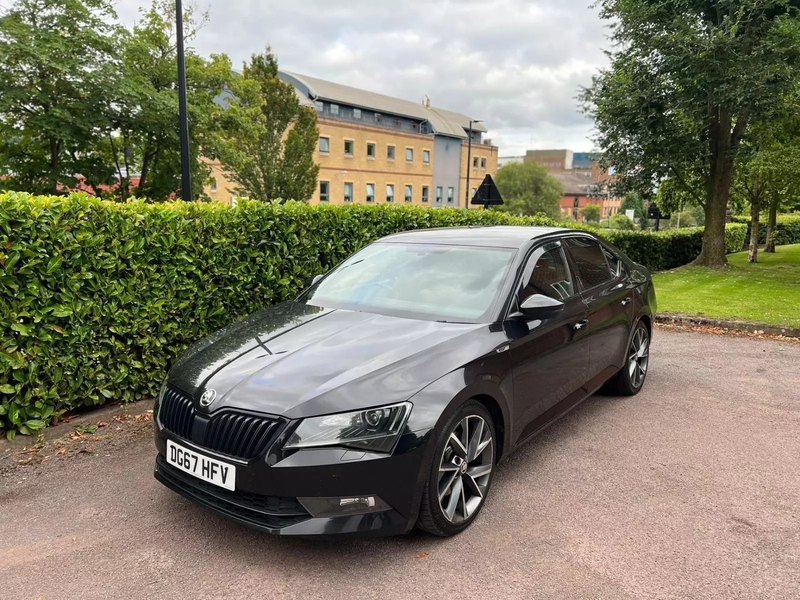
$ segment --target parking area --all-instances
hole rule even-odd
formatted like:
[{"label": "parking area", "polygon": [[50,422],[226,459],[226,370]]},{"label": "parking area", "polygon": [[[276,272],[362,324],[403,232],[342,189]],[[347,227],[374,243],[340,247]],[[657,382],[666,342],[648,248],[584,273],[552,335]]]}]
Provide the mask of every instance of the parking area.
[{"label": "parking area", "polygon": [[474,526],[456,538],[444,540],[417,533],[399,538],[331,542],[276,538],[249,530],[195,506],[162,487],[152,478],[153,443],[146,428],[122,444],[99,445],[103,451],[53,459],[36,467],[19,467],[0,476],[0,597],[32,599],[111,598],[344,598],[791,598],[800,597],[800,344],[746,338],[657,330],[652,349],[653,362],[645,390],[636,398],[594,397],[514,455],[499,468],[486,506]]}]

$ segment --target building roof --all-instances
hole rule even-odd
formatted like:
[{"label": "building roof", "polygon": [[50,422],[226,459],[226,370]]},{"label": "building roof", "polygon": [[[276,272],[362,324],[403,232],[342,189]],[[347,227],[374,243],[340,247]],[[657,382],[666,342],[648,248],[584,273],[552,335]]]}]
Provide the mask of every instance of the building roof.
[{"label": "building roof", "polygon": [[564,189],[564,195],[579,195],[586,196],[595,194],[600,184],[591,176],[591,173],[570,171],[563,172],[555,171],[548,174],[561,182]]},{"label": "building roof", "polygon": [[[295,80],[308,90],[308,96],[314,100],[324,100],[397,116],[402,116],[429,122],[437,134],[466,139],[469,127],[470,117],[456,112],[433,107],[428,108],[423,104],[355,88],[305,75],[280,70],[281,75],[290,80]],[[484,133],[488,130],[480,123],[473,123],[472,127],[473,131]]]},{"label": "building roof", "polygon": [[490,247],[517,248],[523,247],[532,240],[547,235],[563,231],[573,231],[565,228],[514,226],[479,226],[477,227],[459,227],[406,231],[383,238],[380,242],[395,242]]}]

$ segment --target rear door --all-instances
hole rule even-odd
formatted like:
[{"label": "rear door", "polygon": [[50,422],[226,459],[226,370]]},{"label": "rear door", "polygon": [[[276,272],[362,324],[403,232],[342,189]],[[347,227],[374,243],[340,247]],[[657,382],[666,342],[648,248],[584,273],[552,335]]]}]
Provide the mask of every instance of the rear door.
[{"label": "rear door", "polygon": [[632,291],[629,287],[625,269],[621,261],[594,239],[584,236],[567,238],[565,243],[579,283],[583,302],[589,314],[584,328],[589,341],[589,360],[586,387],[592,389],[598,386],[615,373],[623,364],[631,327],[632,311]]},{"label": "rear door", "polygon": [[587,320],[588,312],[571,271],[561,241],[547,243],[534,251],[529,258],[516,290],[516,307],[532,294],[542,294],[563,302],[565,307],[559,315],[551,319],[530,321],[514,320],[506,321],[506,332],[509,336],[513,367],[514,409],[517,416],[513,434],[515,441],[523,440],[568,408],[570,401],[578,401],[585,395],[582,391],[587,372],[589,356],[586,334],[575,326]]}]

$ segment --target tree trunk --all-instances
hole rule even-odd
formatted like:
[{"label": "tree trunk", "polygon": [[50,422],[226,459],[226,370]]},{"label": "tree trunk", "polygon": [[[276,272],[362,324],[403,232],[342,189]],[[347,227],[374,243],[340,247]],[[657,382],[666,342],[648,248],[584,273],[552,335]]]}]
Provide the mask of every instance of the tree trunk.
[{"label": "tree trunk", "polygon": [[734,163],[733,158],[734,147],[737,143],[739,129],[744,123],[737,123],[736,131],[732,132],[732,115],[729,110],[712,108],[710,112],[711,125],[709,130],[710,171],[707,187],[707,198],[705,208],[705,226],[701,254],[692,264],[716,268],[720,268],[728,265],[725,246],[725,234],[726,216],[733,176]]},{"label": "tree trunk", "polygon": [[761,204],[761,194],[758,192],[751,197],[751,230],[749,250],[748,261],[750,263],[758,263],[759,232],[759,227]]},{"label": "tree trunk", "polygon": [[777,197],[770,202],[769,213],[766,236],[766,244],[763,252],[772,253],[776,253],[776,246],[775,242],[777,221],[777,212],[779,201]]}]

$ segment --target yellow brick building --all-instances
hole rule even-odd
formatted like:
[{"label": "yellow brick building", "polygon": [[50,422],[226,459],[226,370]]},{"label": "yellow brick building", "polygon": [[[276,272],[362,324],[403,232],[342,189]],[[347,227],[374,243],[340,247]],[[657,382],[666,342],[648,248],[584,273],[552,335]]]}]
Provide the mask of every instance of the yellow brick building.
[{"label": "yellow brick building", "polygon": [[[389,202],[439,207],[443,206],[464,207],[467,203],[467,179],[472,196],[487,174],[495,175],[497,168],[498,149],[483,137],[486,127],[464,115],[432,107],[429,102],[419,104],[288,72],[280,72],[281,78],[294,86],[302,103],[317,108],[319,137],[315,158],[320,167],[317,189],[309,201],[313,204],[328,202],[334,204],[357,203],[365,204]],[[219,163],[209,162],[213,173],[211,183],[204,191],[215,200],[228,203],[234,195],[232,184],[226,179]]]}]

